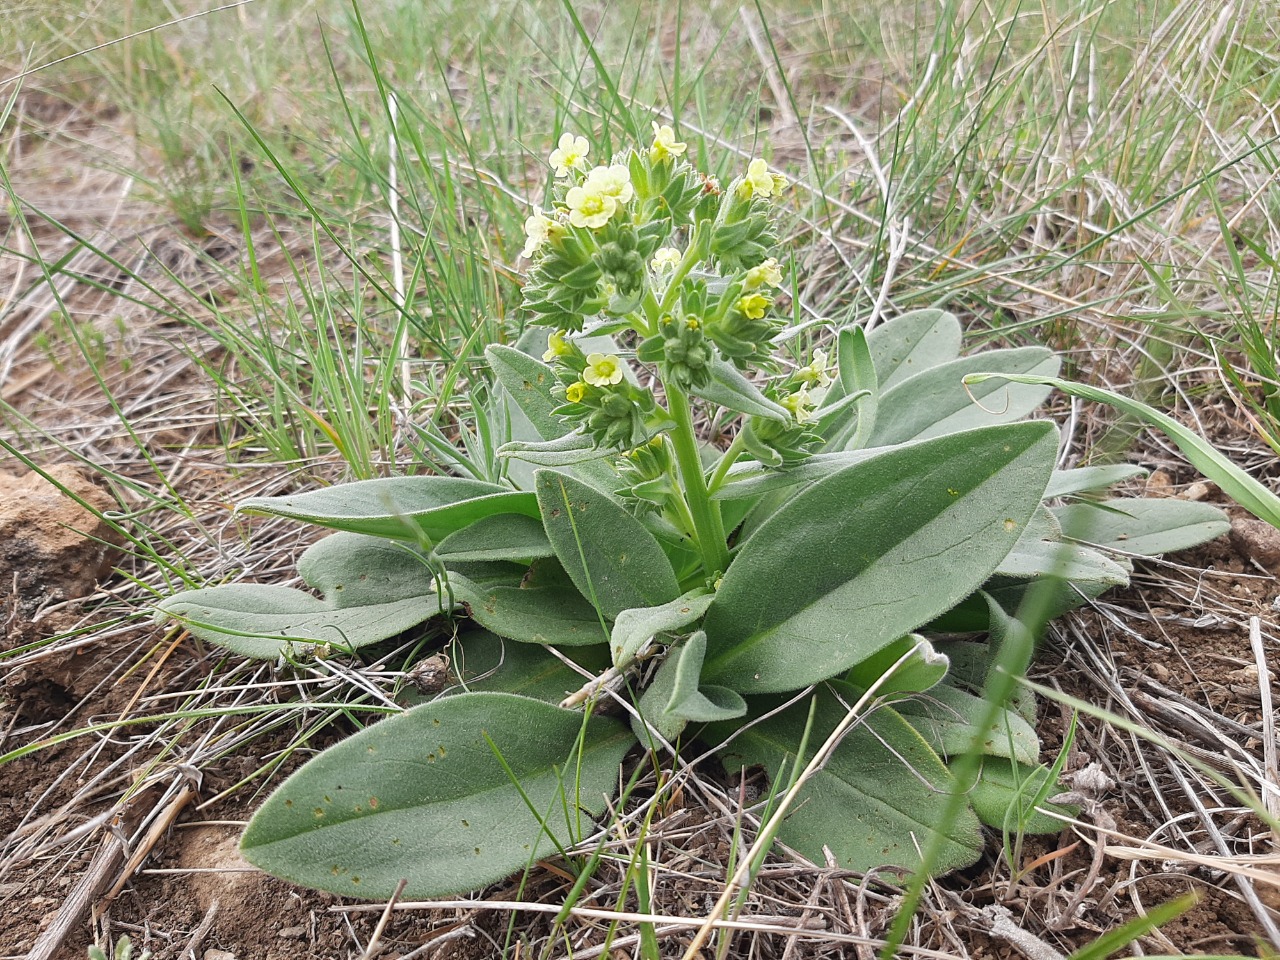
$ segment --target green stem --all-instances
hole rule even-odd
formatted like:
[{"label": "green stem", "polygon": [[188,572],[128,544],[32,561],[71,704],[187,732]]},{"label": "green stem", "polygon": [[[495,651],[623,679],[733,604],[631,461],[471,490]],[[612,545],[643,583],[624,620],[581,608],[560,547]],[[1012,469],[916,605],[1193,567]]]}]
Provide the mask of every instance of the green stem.
[{"label": "green stem", "polygon": [[729,563],[729,555],[719,505],[710,500],[698,448],[688,396],[673,383],[667,382],[665,386],[670,413],[677,423],[670,435],[676,454],[688,506],[691,513],[699,548],[708,577],[726,571]]},{"label": "green stem", "polygon": [[659,308],[659,316],[669,311],[679,295],[681,282],[696,265],[706,257],[711,234],[705,229],[702,222],[695,226],[688,246],[669,283]]},{"label": "green stem", "polygon": [[741,455],[745,445],[742,430],[740,429],[718,463],[708,483],[708,494],[713,494],[722,487],[728,471]]}]

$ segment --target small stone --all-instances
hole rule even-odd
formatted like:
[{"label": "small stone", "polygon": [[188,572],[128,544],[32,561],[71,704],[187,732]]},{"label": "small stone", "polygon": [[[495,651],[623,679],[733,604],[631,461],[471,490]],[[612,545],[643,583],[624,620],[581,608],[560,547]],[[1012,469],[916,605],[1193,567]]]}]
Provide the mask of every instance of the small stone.
[{"label": "small stone", "polygon": [[1216,484],[1206,481],[1197,481],[1188,486],[1180,495],[1180,498],[1191,501],[1202,501],[1209,497],[1217,488]]},{"label": "small stone", "polygon": [[276,936],[286,939],[302,939],[306,937],[306,928],[303,926],[292,926],[281,929]]},{"label": "small stone", "polygon": [[1154,679],[1163,684],[1167,684],[1170,677],[1170,673],[1167,667],[1160,663],[1156,662],[1151,662],[1148,667],[1150,673]]},{"label": "small stone", "polygon": [[205,951],[203,955],[203,960],[237,960],[236,955],[232,952],[214,948],[210,948]]}]

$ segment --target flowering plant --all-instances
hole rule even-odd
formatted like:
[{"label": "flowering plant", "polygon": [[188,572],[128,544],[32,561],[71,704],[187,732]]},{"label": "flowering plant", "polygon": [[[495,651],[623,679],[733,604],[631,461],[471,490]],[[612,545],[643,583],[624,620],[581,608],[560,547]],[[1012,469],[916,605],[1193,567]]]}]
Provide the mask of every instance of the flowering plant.
[{"label": "flowering plant", "polygon": [[[305,552],[298,572],[321,595],[279,586],[234,584],[183,593],[160,604],[194,633],[246,656],[294,658],[352,652],[413,631],[448,655],[451,685],[316,756],[275,790],[245,831],[244,854],[266,870],[310,886],[355,896],[433,896],[479,887],[585,837],[617,788],[619,764],[637,745],[659,754],[700,738],[732,769],[758,764],[778,781],[806,738],[832,746],[777,836],[819,863],[825,845],[846,869],[919,868],[922,848],[936,851],[933,869],[959,868],[979,857],[983,823],[1004,827],[1019,797],[1053,794],[1053,777],[1040,763],[1033,704],[1023,696],[990,712],[981,695],[993,644],[1020,629],[1014,615],[1032,585],[1045,580],[1053,614],[1127,581],[1131,556],[1180,549],[1225,531],[1221,511],[1199,503],[1105,499],[1105,488],[1137,472],[1120,466],[1057,470],[1059,435],[1049,420],[1025,420],[1047,396],[1059,360],[1044,347],[1000,348],[963,358],[958,319],[936,308],[906,313],[867,331],[855,324],[831,331],[826,346],[799,353],[781,310],[790,283],[775,223],[788,182],[757,158],[725,186],[695,170],[671,127],[655,124],[651,143],[592,166],[587,139],[565,133],[551,156],[551,204],[526,220],[524,301],[533,327],[516,345],[487,348],[492,387],[472,399],[486,435],[506,431],[488,475],[396,477],[244,502],[240,509],[308,521],[338,530]],[[949,764],[976,741],[985,757],[958,817],[942,816],[954,784]],[[713,446],[696,427],[702,417],[733,437]],[[1023,829],[1057,829],[1049,815],[1020,816]]]}]

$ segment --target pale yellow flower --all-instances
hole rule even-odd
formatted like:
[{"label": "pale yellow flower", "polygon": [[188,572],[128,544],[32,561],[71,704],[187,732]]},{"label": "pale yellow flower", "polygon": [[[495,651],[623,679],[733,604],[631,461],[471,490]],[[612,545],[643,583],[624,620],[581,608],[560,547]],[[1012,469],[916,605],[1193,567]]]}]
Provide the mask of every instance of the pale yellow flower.
[{"label": "pale yellow flower", "polygon": [[526,237],[526,241],[521,256],[527,259],[550,237],[563,230],[563,226],[540,211],[536,212],[526,219],[524,226]]},{"label": "pale yellow flower", "polygon": [[752,293],[739,299],[736,305],[743,315],[750,319],[762,319],[771,303],[768,299],[759,293]]},{"label": "pale yellow flower", "polygon": [[577,403],[581,402],[585,394],[586,386],[583,382],[578,381],[569,385],[566,389],[566,399],[572,403]]},{"label": "pale yellow flower", "polygon": [[586,359],[587,365],[583,373],[583,379],[587,384],[598,387],[617,384],[623,379],[622,363],[616,355],[605,355],[598,353],[593,353],[588,355]]},{"label": "pale yellow flower", "polygon": [[767,285],[776,288],[780,287],[784,281],[778,262],[775,258],[769,258],[763,262],[747,271],[745,279],[745,290],[751,291]]},{"label": "pale yellow flower", "polygon": [[818,349],[814,351],[811,363],[797,371],[797,377],[807,386],[828,387],[833,381],[833,377],[830,371],[830,365],[826,350]]},{"label": "pale yellow flower", "polygon": [[756,196],[767,198],[778,196],[787,185],[787,179],[779,175],[774,175],[769,172],[766,162],[762,159],[757,158],[750,161],[746,175],[738,187],[739,195],[744,199]]},{"label": "pale yellow flower", "polygon": [[598,166],[589,171],[584,186],[587,190],[593,190],[603,195],[611,197],[619,204],[625,204],[631,200],[634,195],[634,189],[630,181],[630,173],[628,167],[619,163],[609,166]]},{"label": "pale yellow flower", "polygon": [[590,149],[589,144],[585,137],[575,137],[572,133],[566,132],[560,136],[557,148],[552,151],[549,158],[549,164],[556,168],[556,178],[562,178],[568,176],[571,170],[585,167],[587,155]]},{"label": "pale yellow flower", "polygon": [[680,157],[686,152],[687,144],[676,140],[672,127],[668,125],[660,125],[656,122],[652,122],[654,140],[650,150],[650,159],[656,163],[670,157]]},{"label": "pale yellow flower", "polygon": [[682,259],[682,254],[678,249],[670,247],[662,247],[655,251],[650,266],[654,272],[660,274],[673,271],[677,268]]},{"label": "pale yellow flower", "polygon": [[802,384],[798,390],[780,401],[781,405],[793,414],[797,422],[802,424],[812,421],[812,411],[815,404],[814,400],[810,394],[807,385]]},{"label": "pale yellow flower", "polygon": [[565,201],[569,209],[569,223],[575,227],[597,229],[604,226],[617,210],[617,199],[588,186],[574,186],[567,192]]},{"label": "pale yellow flower", "polygon": [[565,330],[557,330],[550,333],[548,337],[548,348],[544,353],[542,358],[544,362],[550,362],[558,357],[567,355],[571,353],[571,349],[564,339]]}]

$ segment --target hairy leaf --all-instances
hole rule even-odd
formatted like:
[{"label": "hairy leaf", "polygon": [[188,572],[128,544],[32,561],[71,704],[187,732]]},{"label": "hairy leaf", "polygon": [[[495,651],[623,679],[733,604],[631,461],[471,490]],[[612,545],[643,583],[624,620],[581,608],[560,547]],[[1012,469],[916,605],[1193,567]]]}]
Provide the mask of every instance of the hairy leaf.
[{"label": "hairy leaf", "polygon": [[585,834],[616,788],[619,762],[635,738],[616,720],[560,710],[540,701],[505,693],[476,693],[442,698],[377,723],[318,755],[285,781],[252,818],[240,845],[248,861],[291,882],[347,896],[387,900],[405,879],[404,895],[412,898],[461,893],[492,883]]}]

